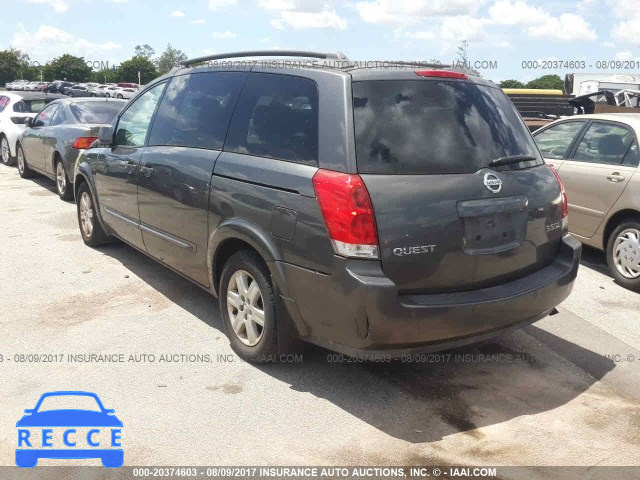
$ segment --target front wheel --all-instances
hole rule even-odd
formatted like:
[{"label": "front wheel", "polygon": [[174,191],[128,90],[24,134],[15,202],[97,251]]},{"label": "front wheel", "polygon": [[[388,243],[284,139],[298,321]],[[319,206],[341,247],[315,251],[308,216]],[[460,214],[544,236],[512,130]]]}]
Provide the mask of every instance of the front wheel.
[{"label": "front wheel", "polygon": [[60,158],[56,163],[56,189],[59,196],[62,200],[70,200],[73,196],[73,191],[70,187],[70,183],[63,162]]},{"label": "front wheel", "polygon": [[610,271],[618,283],[627,288],[633,290],[640,291],[640,220],[633,219],[624,222],[616,228],[609,238],[607,245],[607,261]]},{"label": "front wheel", "polygon": [[119,99],[123,99],[123,95],[122,94],[118,94],[117,97]]},{"label": "front wheel", "polygon": [[103,229],[98,219],[94,200],[89,187],[84,181],[79,187],[76,200],[77,204],[77,213],[79,226],[82,238],[85,244],[92,247],[103,245],[109,242],[111,238]]},{"label": "front wheel", "polygon": [[13,161],[11,154],[9,143],[5,135],[4,134],[0,136],[0,161],[5,165],[12,165]]},{"label": "front wheel", "polygon": [[19,175],[23,178],[29,178],[33,177],[34,173],[29,167],[22,148],[20,144],[17,144],[17,159],[18,169]]},{"label": "front wheel", "polygon": [[227,260],[222,273],[219,292],[221,314],[224,327],[232,348],[242,359],[252,363],[266,363],[275,361],[278,352],[277,337],[276,301],[270,273],[264,261],[254,251],[244,250],[234,254]]}]

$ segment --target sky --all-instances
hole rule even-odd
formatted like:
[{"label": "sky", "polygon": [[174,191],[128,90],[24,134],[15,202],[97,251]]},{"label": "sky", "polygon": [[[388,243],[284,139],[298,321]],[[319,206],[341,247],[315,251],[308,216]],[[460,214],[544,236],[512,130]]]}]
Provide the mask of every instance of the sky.
[{"label": "sky", "polygon": [[[564,75],[571,72],[640,72],[640,38],[636,24],[640,14],[640,0],[269,0],[0,0],[3,23],[0,33],[0,50],[12,47],[27,53],[33,61],[41,64],[65,53],[83,56],[87,61],[113,65],[130,58],[137,44],[150,44],[159,55],[169,43],[192,57],[215,53],[262,49],[297,49],[345,53],[351,60],[439,60],[447,64],[456,59],[456,52],[463,39],[468,42],[468,59],[484,77],[497,81],[511,78],[526,81],[547,74]],[[612,65],[605,63],[618,60],[628,62]],[[556,62],[577,62],[572,65]]]}]

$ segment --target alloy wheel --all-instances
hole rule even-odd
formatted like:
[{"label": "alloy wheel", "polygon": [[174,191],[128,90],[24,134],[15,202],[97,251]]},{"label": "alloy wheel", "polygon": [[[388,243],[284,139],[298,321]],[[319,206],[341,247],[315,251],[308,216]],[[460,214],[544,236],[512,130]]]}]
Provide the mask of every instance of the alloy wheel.
[{"label": "alloy wheel", "polygon": [[3,135],[0,145],[0,151],[2,159],[2,163],[9,164],[10,158],[10,152],[8,140]]},{"label": "alloy wheel", "polygon": [[244,270],[238,270],[233,275],[229,281],[227,289],[227,306],[230,322],[235,334],[240,340],[244,344],[251,347],[257,345],[263,336],[265,319],[264,306],[262,294],[258,284],[251,274]]},{"label": "alloy wheel", "polygon": [[90,195],[86,191],[81,194],[80,200],[80,219],[83,232],[86,238],[90,238],[93,232],[94,224],[94,215],[92,203]]},{"label": "alloy wheel", "polygon": [[17,152],[17,160],[19,172],[24,175],[25,167],[25,163],[23,151],[20,147]]},{"label": "alloy wheel", "polygon": [[66,175],[63,164],[60,160],[56,165],[56,181],[59,195],[64,195],[66,191],[67,186]]},{"label": "alloy wheel", "polygon": [[613,258],[615,266],[618,271],[624,278],[631,279],[635,279],[640,277],[640,229],[629,228],[621,232],[616,239],[613,248]]}]

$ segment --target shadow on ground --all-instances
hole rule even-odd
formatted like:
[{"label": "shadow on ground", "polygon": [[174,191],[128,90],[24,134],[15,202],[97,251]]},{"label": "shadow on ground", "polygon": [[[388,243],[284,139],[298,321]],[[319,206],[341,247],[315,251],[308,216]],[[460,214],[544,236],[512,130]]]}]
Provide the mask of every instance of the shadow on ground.
[{"label": "shadow on ground", "polygon": [[[425,357],[418,362],[365,363],[342,360],[325,350],[312,346],[305,347],[302,353],[304,361],[256,366],[259,370],[284,382],[296,391],[307,392],[324,399],[391,436],[413,443],[434,442],[452,434],[463,432],[477,439],[485,436],[478,428],[502,423],[521,416],[532,415],[555,409],[573,400],[616,366],[613,361],[534,326],[494,340]],[[103,253],[116,259],[164,296],[221,333],[222,328],[217,301],[208,293],[123,243],[102,248]],[[589,375],[578,374],[568,361],[565,357],[588,371]]]},{"label": "shadow on ground", "polygon": [[606,254],[602,251],[583,244],[582,256],[581,261],[581,266],[591,269],[607,276],[608,277],[613,279],[606,262]]}]

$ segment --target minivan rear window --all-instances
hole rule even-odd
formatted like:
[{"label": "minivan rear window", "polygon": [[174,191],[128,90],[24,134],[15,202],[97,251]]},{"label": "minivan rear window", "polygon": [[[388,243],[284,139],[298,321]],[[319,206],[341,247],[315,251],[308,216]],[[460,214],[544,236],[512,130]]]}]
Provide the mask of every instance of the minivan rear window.
[{"label": "minivan rear window", "polygon": [[378,80],[352,83],[357,161],[358,172],[381,174],[440,174],[471,173],[489,166],[490,160],[513,155],[529,155],[542,160],[532,137],[510,100],[499,89],[470,82],[416,79],[412,80]]}]

